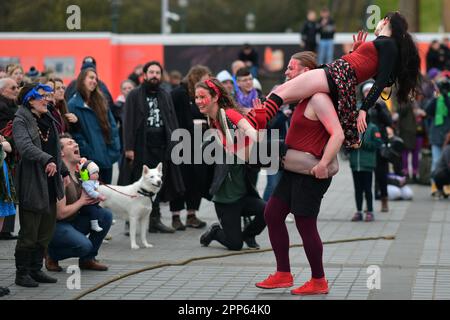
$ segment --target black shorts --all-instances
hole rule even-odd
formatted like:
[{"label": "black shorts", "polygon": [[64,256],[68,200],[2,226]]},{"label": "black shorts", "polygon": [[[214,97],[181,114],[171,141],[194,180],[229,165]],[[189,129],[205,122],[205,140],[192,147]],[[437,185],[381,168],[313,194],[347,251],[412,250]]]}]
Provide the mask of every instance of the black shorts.
[{"label": "black shorts", "polygon": [[295,173],[284,170],[281,178],[272,196],[273,196],[285,202],[290,207],[291,213],[297,216],[317,217],[319,213],[322,199],[331,184],[332,178],[324,179],[318,179],[313,176]]}]

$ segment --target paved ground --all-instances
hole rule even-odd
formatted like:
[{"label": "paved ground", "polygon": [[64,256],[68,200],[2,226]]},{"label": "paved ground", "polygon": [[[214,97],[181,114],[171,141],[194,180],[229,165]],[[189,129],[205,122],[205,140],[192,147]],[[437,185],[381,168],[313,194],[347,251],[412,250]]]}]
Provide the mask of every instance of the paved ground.
[{"label": "paved ground", "polygon": [[[112,283],[83,297],[85,299],[166,299],[175,300],[198,299],[202,300],[217,299],[263,299],[267,300],[312,299],[450,299],[450,202],[431,200],[428,187],[413,186],[415,196],[413,201],[403,202],[390,202],[390,213],[376,213],[376,221],[372,223],[353,223],[349,221],[354,211],[353,188],[348,162],[341,161],[341,172],[335,177],[323,203],[319,221],[320,233],[323,241],[395,235],[395,240],[381,240],[362,241],[324,245],[324,263],[326,275],[331,286],[330,294],[325,296],[305,297],[290,296],[288,289],[265,291],[255,287],[254,283],[261,280],[276,269],[272,251],[197,261],[184,265],[162,267],[134,275]],[[192,258],[231,253],[214,241],[207,249],[199,245],[200,230],[191,229],[173,234],[149,234],[149,239],[155,248],[131,250],[128,238],[123,235],[124,221],[117,218],[117,222],[112,228],[113,239],[102,246],[98,259],[111,266],[108,272],[81,272],[81,289],[68,289],[67,283],[71,275],[65,272],[53,274],[59,279],[57,285],[41,285],[35,289],[25,289],[14,285],[14,263],[13,256],[15,241],[0,241],[0,284],[9,286],[12,294],[2,299],[71,299],[103,282],[131,271],[164,263],[176,263]],[[296,287],[310,278],[310,271],[303,249],[297,247],[290,250],[291,263]],[[217,220],[211,203],[203,201],[199,216],[210,224]],[[381,279],[379,288],[368,289],[367,282],[377,267],[368,270],[368,266],[378,266]],[[288,223],[292,244],[300,244],[301,240],[293,223]],[[257,239],[263,248],[271,248],[266,230]],[[76,259],[68,259],[60,263],[64,268],[78,263]],[[164,222],[170,223],[169,207],[163,206]],[[258,183],[261,191],[266,180],[263,175]],[[374,208],[379,209],[381,204],[377,201]]]}]

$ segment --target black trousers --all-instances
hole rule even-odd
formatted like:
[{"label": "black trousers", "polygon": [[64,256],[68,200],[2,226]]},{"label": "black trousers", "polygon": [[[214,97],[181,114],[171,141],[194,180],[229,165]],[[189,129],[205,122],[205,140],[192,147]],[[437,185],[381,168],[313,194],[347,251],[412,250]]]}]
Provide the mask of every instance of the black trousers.
[{"label": "black trousers", "polygon": [[39,249],[46,249],[53,236],[56,223],[56,203],[51,203],[49,212],[43,213],[39,213],[22,209],[19,206],[19,212],[20,228],[16,247],[16,251],[21,250],[26,250],[31,251]]},{"label": "black trousers", "polygon": [[373,205],[372,182],[372,171],[364,171],[358,172],[352,170],[355,193],[355,197],[357,209],[358,212],[362,212],[363,208],[363,193],[365,196],[367,207],[368,212],[373,212]]},{"label": "black trousers", "polygon": [[170,211],[173,212],[180,211],[184,209],[198,211],[201,203],[201,196],[199,191],[197,190],[186,190],[186,192],[183,196],[169,202]]},{"label": "black trousers", "polygon": [[375,171],[375,184],[376,194],[378,194],[383,198],[387,198],[388,196],[387,187],[388,183],[387,176],[389,172],[389,162],[385,159],[380,156],[380,153],[378,149],[377,154],[377,160]]},{"label": "black trousers", "polygon": [[[241,250],[242,248],[244,239],[248,237],[253,237],[260,234],[266,226],[264,218],[265,201],[259,198],[251,196],[246,196],[235,202],[230,204],[216,203],[215,204],[216,213],[221,224],[222,229],[217,232],[214,240],[216,240],[230,250]],[[250,223],[242,231],[241,224],[241,216],[254,217]]]}]

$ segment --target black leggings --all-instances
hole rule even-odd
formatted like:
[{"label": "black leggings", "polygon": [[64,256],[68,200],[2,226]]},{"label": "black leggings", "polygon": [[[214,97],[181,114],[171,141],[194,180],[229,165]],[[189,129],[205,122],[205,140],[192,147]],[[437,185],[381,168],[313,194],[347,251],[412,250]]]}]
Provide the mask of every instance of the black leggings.
[{"label": "black leggings", "polygon": [[358,212],[362,212],[363,206],[363,192],[365,195],[368,212],[373,212],[373,206],[372,183],[372,171],[362,171],[358,172],[352,170],[355,193],[356,206]]},{"label": "black leggings", "polygon": [[[266,202],[259,198],[250,196],[246,196],[238,201],[231,204],[215,203],[215,207],[222,229],[217,232],[214,239],[226,247],[230,250],[241,250],[242,248],[244,239],[248,237],[253,237],[260,234],[266,226],[264,219],[264,211]],[[241,216],[254,216],[254,219],[247,225],[243,231],[241,227]]]},{"label": "black leggings", "polygon": [[385,159],[380,156],[380,152],[378,149],[377,154],[377,162],[375,170],[375,178],[376,190],[379,190],[379,193],[382,198],[387,198],[388,196],[387,188],[388,182],[387,178],[389,171],[389,162]]}]

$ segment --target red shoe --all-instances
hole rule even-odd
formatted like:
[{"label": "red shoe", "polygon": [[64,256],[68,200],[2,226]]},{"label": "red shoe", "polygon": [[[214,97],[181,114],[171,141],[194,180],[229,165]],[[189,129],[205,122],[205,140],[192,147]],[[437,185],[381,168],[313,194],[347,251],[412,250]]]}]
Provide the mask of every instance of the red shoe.
[{"label": "red shoe", "polygon": [[293,285],[293,277],[291,273],[289,272],[276,272],[276,273],[272,275],[272,274],[267,278],[261,282],[255,284],[256,286],[257,287],[265,289],[285,288],[292,287]]},{"label": "red shoe", "polygon": [[307,295],[324,294],[328,294],[329,290],[328,286],[328,282],[324,277],[320,279],[317,279],[311,278],[311,280],[306,282],[304,285],[296,289],[292,290],[291,289],[291,294],[296,295]]}]

